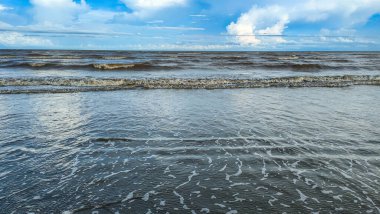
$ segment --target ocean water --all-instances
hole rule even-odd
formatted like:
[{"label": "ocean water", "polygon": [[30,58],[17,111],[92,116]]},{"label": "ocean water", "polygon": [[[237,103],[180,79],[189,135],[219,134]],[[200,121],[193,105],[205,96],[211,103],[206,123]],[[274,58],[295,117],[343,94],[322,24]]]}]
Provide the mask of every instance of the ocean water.
[{"label": "ocean water", "polygon": [[89,91],[100,91],[121,90],[139,88],[186,88],[190,89],[203,88],[211,89],[236,88],[285,87],[340,87],[354,85],[380,85],[380,52],[374,52],[134,52],[112,51],[65,51],[1,50],[0,55],[0,94],[31,93],[67,93]]},{"label": "ocean water", "polygon": [[[0,209],[6,213],[230,213],[380,213],[380,88],[377,84],[379,53],[180,53],[36,51],[1,51],[0,77],[0,177]],[[205,88],[215,79],[233,81],[257,81],[255,86],[265,80],[284,81],[289,78],[292,85],[300,77],[312,79],[294,87],[285,84],[269,85],[259,88],[236,84],[225,90],[224,85],[213,90],[198,89],[143,89],[154,83],[158,88],[168,81],[205,81]],[[169,56],[189,56],[182,60],[192,65],[188,68],[158,63],[159,68],[127,67],[114,69],[124,63],[120,58],[128,54],[135,56],[132,63],[158,60],[172,60]],[[134,87],[108,91],[97,81],[116,80],[126,81],[131,79],[148,81],[143,88]],[[239,55],[249,57],[253,64],[260,64],[260,59],[272,56],[260,65],[222,68],[214,65],[207,67],[202,63],[237,63]],[[59,65],[69,57],[67,63],[76,64],[71,58],[84,53],[86,66]],[[63,87],[99,87],[85,92],[56,90]],[[275,68],[272,64],[282,64],[281,60],[289,60],[293,66]],[[107,57],[118,62],[98,62],[94,57]],[[50,60],[53,65],[32,66],[26,63],[45,63]],[[88,79],[95,83],[81,85],[77,83]],[[336,66],[331,62],[333,58],[339,59]],[[112,65],[112,69],[96,68]],[[224,60],[212,59],[214,55]]]},{"label": "ocean water", "polygon": [[48,76],[69,77],[85,77],[104,78],[108,77],[117,78],[263,78],[308,75],[340,75],[344,74],[361,75],[380,75],[380,52],[143,52],[105,51],[66,51],[0,50],[0,77],[44,77]]}]

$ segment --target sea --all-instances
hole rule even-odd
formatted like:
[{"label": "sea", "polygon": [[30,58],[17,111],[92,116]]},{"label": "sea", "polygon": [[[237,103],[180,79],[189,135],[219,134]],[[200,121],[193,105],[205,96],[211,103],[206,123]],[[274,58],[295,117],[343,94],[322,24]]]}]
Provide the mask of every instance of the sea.
[{"label": "sea", "polygon": [[380,52],[177,52],[35,50],[0,50],[0,213],[115,213],[322,213],[380,213]]}]

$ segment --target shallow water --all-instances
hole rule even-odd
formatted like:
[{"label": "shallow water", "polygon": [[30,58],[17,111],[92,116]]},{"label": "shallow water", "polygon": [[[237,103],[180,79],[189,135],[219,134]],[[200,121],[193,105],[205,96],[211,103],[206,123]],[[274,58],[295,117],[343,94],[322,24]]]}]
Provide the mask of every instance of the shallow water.
[{"label": "shallow water", "polygon": [[68,94],[0,95],[0,209],[9,213],[50,213],[71,212],[86,213],[97,211],[101,213],[163,213],[167,212],[174,213],[269,213],[308,213],[312,212],[329,213],[380,213],[380,86],[355,86],[347,88],[285,88],[206,90],[138,90]]}]

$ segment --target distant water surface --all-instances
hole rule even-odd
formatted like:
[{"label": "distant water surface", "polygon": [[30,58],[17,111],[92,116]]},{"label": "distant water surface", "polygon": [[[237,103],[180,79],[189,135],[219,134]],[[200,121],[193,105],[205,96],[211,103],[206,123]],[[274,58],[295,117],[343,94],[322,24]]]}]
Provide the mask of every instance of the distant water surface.
[{"label": "distant water surface", "polygon": [[380,75],[380,52],[374,52],[165,52],[89,51],[73,51],[9,50],[1,50],[0,55],[0,77],[44,77],[48,76],[71,77],[78,77],[89,76],[93,77],[156,78],[262,78],[288,76],[311,75],[341,75],[345,74],[362,75]]}]

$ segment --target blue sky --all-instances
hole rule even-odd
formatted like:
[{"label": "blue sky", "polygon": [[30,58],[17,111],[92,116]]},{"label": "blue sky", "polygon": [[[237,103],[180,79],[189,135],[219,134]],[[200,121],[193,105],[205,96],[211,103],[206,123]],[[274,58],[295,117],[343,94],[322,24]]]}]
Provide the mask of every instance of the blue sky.
[{"label": "blue sky", "polygon": [[82,0],[0,0],[0,48],[33,48],[56,49],[89,49],[134,50],[260,50],[380,50],[380,0],[240,0]]}]

